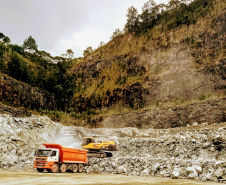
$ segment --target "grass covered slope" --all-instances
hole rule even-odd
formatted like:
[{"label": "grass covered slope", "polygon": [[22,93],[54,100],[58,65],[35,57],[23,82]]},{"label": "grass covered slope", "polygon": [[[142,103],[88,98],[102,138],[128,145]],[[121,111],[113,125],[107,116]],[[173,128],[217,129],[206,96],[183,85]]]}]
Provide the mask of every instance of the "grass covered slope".
[{"label": "grass covered slope", "polygon": [[[216,96],[218,97],[225,96],[224,76],[225,70],[225,6],[225,2],[220,0],[214,1],[205,1],[197,0],[187,6],[188,10],[184,11],[184,14],[188,14],[193,17],[188,24],[182,24],[183,21],[176,23],[179,15],[178,11],[183,10],[184,4],[180,4],[177,8],[173,8],[168,11],[172,19],[165,20],[164,15],[168,12],[163,12],[155,26],[143,32],[133,33],[127,33],[118,36],[104,46],[98,49],[81,61],[75,64],[68,70],[68,74],[75,88],[72,102],[72,106],[76,112],[90,111],[90,113],[109,107],[119,109],[123,109],[123,107],[135,109],[150,106],[157,106],[171,102],[178,104],[191,101],[209,99]],[[180,16],[180,19],[187,19],[187,16]]]},{"label": "grass covered slope", "polygon": [[[30,87],[40,90],[39,96],[35,92],[32,99],[27,97],[23,91],[10,92],[0,97],[0,101],[15,106],[19,106],[14,99],[21,100],[20,106],[41,112],[53,115],[64,123],[81,124],[81,119],[86,119],[84,125],[88,124],[92,125],[92,119],[102,122],[109,115],[127,113],[134,110],[137,115],[141,110],[162,109],[176,105],[185,106],[201,101],[222,99],[226,93],[226,85],[225,32],[226,28],[225,17],[225,0],[194,0],[189,4],[182,1],[171,1],[166,5],[154,5],[149,7],[147,3],[141,15],[134,14],[135,22],[131,22],[128,18],[124,33],[115,34],[113,39],[105,45],[97,49],[84,58],[69,60],[62,57],[54,58],[44,51],[26,52],[20,46],[7,44],[0,40],[0,71],[5,79],[15,78],[17,82],[22,81]],[[51,106],[47,106],[45,93],[49,93],[52,98],[47,98]],[[1,84],[7,83],[1,77]]]}]

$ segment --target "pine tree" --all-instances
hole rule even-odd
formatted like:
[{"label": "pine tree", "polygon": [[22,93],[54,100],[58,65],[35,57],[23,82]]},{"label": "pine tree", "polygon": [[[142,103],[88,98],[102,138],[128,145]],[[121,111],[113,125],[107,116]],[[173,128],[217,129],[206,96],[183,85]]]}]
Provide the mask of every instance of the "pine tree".
[{"label": "pine tree", "polygon": [[132,6],[128,9],[126,16],[127,16],[127,22],[125,26],[125,30],[130,33],[137,32],[139,27],[139,22],[138,13],[137,9]]},{"label": "pine tree", "polygon": [[32,36],[29,36],[28,39],[25,39],[23,46],[24,49],[29,51],[31,53],[33,51],[37,51],[37,47],[38,47],[35,40]]}]

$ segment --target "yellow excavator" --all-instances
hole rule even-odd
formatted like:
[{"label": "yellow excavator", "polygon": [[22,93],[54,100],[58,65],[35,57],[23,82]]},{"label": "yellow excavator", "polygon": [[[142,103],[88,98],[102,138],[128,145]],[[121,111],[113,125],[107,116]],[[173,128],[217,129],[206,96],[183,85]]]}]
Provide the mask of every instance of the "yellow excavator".
[{"label": "yellow excavator", "polygon": [[82,147],[83,149],[87,149],[87,156],[90,157],[99,157],[101,158],[112,157],[113,155],[111,151],[117,151],[117,146],[115,142],[113,141],[103,141],[95,142],[95,139],[92,137],[85,137],[83,138]]}]

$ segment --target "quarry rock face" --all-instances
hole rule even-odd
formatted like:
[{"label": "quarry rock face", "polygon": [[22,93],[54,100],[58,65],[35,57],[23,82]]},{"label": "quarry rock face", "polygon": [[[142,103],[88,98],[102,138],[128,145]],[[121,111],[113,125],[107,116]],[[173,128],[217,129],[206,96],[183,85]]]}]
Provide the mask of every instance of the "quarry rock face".
[{"label": "quarry rock face", "polygon": [[[52,110],[56,108],[56,101],[54,95],[46,91],[33,87],[32,86],[17,80],[6,75],[1,74],[0,77],[0,100],[1,102],[5,101],[15,106],[21,106],[26,107],[26,109],[36,110],[43,109],[47,109]],[[12,111],[6,110],[10,108],[5,106],[4,105],[4,109],[2,109],[3,105],[0,105],[1,112],[13,112],[11,113],[15,115],[15,111]],[[16,115],[16,116],[19,114],[19,110]]]},{"label": "quarry rock face", "polygon": [[213,181],[226,182],[226,126],[223,122],[221,126],[203,127],[192,126],[185,129],[178,128],[172,129],[139,129],[130,127],[110,129],[106,128],[94,129],[89,129],[81,127],[64,127],[59,124],[52,121],[47,117],[39,116],[34,116],[22,118],[16,118],[2,113],[0,116],[0,169],[21,169],[26,168],[33,169],[34,155],[35,150],[40,147],[42,142],[51,142],[58,143],[66,147],[81,148],[82,137],[87,136],[96,136],[100,140],[113,140],[117,142],[118,151],[114,153],[113,158],[88,158],[88,164],[84,167],[84,172],[89,173],[108,173],[121,174],[135,176],[154,176],[169,177],[177,179],[185,178],[192,179],[198,179],[204,181]]},{"label": "quarry rock face", "polygon": [[1,155],[0,158],[0,168],[5,169],[12,168],[19,169],[33,162],[34,158],[34,154],[35,150],[39,148],[41,144],[47,141],[53,141],[51,140],[59,131],[60,125],[51,121],[48,117],[44,116],[42,117],[38,116],[34,116],[23,118],[18,118],[9,116],[9,115],[4,114],[0,116],[0,151]]},{"label": "quarry rock face", "polygon": [[201,124],[204,126],[210,124],[215,123],[226,122],[226,97],[218,100],[211,100],[195,103],[190,104],[183,106],[175,106],[171,107],[146,110],[124,114],[115,115],[111,115],[107,117],[100,123],[103,127],[116,128],[128,127],[147,128],[163,129],[168,128],[191,126],[197,126]]}]

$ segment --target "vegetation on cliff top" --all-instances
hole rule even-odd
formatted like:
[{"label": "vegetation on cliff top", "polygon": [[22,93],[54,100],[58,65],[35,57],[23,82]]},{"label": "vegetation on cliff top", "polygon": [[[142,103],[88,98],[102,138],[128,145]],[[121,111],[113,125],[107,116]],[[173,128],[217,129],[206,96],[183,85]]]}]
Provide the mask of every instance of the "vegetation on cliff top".
[{"label": "vegetation on cliff top", "polygon": [[132,6],[128,9],[127,18],[127,22],[125,26],[125,32],[132,33],[141,34],[149,31],[160,24],[161,30],[168,30],[173,29],[180,26],[194,24],[197,22],[198,18],[205,16],[213,6],[214,0],[196,0],[191,2],[185,0],[181,1],[177,0],[170,0],[167,5],[161,4],[157,5],[153,0],[150,0],[146,3],[145,3],[142,9],[142,13],[139,15],[137,9]]}]

